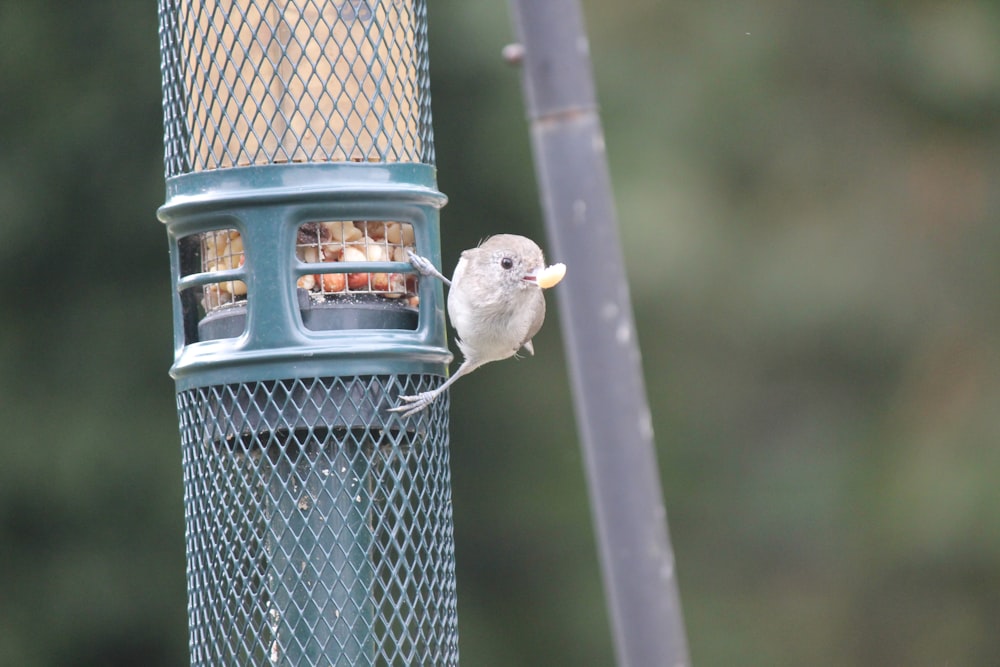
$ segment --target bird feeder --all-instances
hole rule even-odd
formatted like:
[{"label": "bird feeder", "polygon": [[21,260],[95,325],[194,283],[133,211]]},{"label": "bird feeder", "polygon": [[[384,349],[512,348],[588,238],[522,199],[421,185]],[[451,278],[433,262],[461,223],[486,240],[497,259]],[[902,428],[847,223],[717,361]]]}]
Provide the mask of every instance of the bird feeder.
[{"label": "bird feeder", "polygon": [[406,260],[410,250],[440,265],[439,210],[446,198],[437,190],[431,125],[425,0],[159,0],[165,139],[166,202],[158,212],[168,232],[173,292],[175,359],[170,372],[176,383],[183,463],[191,663],[195,665],[457,665],[457,627],[446,397],[409,418],[390,411],[399,396],[433,389],[443,382],[450,359],[445,337],[443,291],[438,280],[421,279]]}]

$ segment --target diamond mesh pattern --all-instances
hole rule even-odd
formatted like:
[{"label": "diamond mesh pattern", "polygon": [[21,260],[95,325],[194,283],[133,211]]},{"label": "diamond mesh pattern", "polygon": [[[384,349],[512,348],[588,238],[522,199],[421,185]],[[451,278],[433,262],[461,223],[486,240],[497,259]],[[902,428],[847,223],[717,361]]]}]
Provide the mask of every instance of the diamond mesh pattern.
[{"label": "diamond mesh pattern", "polygon": [[447,430],[447,396],[414,418],[402,419],[387,411],[399,393],[413,394],[440,385],[440,376],[367,376],[250,383],[194,389],[178,394],[184,469],[192,665],[458,665],[457,623]]},{"label": "diamond mesh pattern", "polygon": [[165,160],[167,178],[194,171],[270,163],[336,161],[434,162],[430,109],[426,28],[426,0],[159,0],[166,151]]}]

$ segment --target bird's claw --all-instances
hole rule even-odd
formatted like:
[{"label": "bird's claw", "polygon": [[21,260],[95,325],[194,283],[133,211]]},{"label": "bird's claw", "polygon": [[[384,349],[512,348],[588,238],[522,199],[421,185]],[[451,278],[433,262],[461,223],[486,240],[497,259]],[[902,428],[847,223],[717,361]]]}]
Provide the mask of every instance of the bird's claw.
[{"label": "bird's claw", "polygon": [[409,259],[410,264],[421,274],[427,276],[433,275],[436,271],[431,262],[427,259],[415,253],[411,249],[406,249],[406,253]]},{"label": "bird's claw", "polygon": [[404,403],[394,408],[390,408],[388,412],[401,413],[401,417],[409,417],[425,409],[433,403],[437,395],[432,392],[424,392],[420,394],[404,396],[399,396],[398,399]]},{"label": "bird's claw", "polygon": [[418,273],[424,276],[440,278],[446,284],[450,285],[450,280],[448,279],[434,267],[430,260],[413,252],[411,249],[405,249],[410,263]]}]

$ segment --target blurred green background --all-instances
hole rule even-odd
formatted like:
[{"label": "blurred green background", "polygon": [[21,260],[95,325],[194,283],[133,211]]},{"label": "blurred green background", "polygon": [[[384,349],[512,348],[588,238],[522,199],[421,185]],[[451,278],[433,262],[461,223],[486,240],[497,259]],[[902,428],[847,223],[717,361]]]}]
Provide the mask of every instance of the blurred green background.
[{"label": "blurred green background", "polygon": [[[994,0],[845,2],[585,1],[587,19],[693,660],[697,666],[991,665],[1000,657],[1000,113],[1000,5]],[[0,665],[180,665],[187,661],[181,461],[170,366],[172,352],[166,235],[154,212],[164,200],[156,3],[0,0],[0,529]],[[610,666],[613,657],[555,309],[531,359],[488,366],[463,381],[453,394],[452,445],[462,664]],[[447,273],[461,251],[491,232],[510,231],[544,239],[517,74],[498,55],[512,35],[505,2],[430,0],[432,86],[440,188],[451,197],[442,217]]]}]

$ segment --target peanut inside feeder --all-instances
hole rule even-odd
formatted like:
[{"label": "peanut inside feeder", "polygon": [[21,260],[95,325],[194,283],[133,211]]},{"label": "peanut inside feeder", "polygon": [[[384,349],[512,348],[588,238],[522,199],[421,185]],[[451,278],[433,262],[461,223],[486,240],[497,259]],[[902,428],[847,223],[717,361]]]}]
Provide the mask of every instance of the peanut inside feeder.
[{"label": "peanut inside feeder", "polygon": [[[324,221],[303,224],[298,229],[295,251],[300,262],[311,264],[345,262],[360,264],[367,262],[409,262],[406,251],[416,249],[412,224],[388,221]],[[320,272],[307,274],[298,278],[296,286],[306,291],[315,302],[330,301],[345,295],[371,294],[390,299],[404,299],[405,305],[416,308],[418,304],[416,275],[404,273],[358,272]],[[225,229],[201,234],[201,270],[211,273],[241,268],[245,262],[242,237],[236,229]],[[247,301],[247,286],[242,280],[217,281],[204,286],[202,305],[206,312]]]},{"label": "peanut inside feeder", "polygon": [[[200,238],[202,270],[209,273],[241,268],[245,262],[243,243],[240,233],[234,229],[224,229],[201,234]],[[207,313],[224,306],[246,300],[247,286],[243,281],[224,281],[205,285],[202,304]]]},{"label": "peanut inside feeder", "polygon": [[[296,253],[299,260],[309,264],[342,262],[356,264],[368,262],[395,262],[408,263],[406,250],[415,248],[413,227],[407,223],[376,221],[329,221],[306,223],[298,229]],[[371,294],[390,299],[406,299],[406,304],[414,308],[418,305],[416,278],[413,274],[357,271],[347,272],[305,274],[298,279],[297,286],[308,291],[314,301],[330,301],[346,294]]]}]

